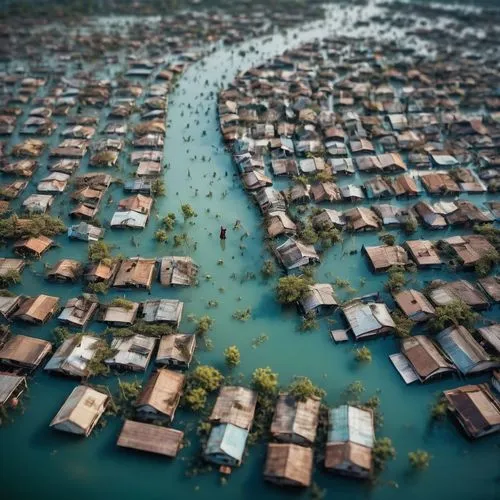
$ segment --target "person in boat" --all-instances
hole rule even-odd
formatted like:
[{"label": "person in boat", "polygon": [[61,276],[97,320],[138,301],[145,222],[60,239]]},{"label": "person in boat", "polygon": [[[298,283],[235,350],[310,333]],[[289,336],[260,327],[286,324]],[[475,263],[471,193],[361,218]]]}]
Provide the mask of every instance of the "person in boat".
[{"label": "person in boat", "polygon": [[225,240],[226,238],[226,228],[222,226],[221,225],[220,232],[220,238],[221,240]]}]

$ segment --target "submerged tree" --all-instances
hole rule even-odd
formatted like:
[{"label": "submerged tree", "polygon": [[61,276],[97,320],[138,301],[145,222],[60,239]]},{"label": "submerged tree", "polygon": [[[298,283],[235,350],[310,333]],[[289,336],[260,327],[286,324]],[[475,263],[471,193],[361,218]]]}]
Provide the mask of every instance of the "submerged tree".
[{"label": "submerged tree", "polygon": [[258,368],[253,372],[252,377],[252,385],[255,390],[259,393],[268,394],[273,393],[276,391],[278,384],[278,374],[273,372],[269,366],[265,368]]},{"label": "submerged tree", "polygon": [[311,397],[316,397],[321,399],[326,396],[326,392],[322,389],[313,384],[313,382],[309,378],[301,376],[303,377],[295,377],[294,381],[290,385],[288,391],[293,396],[299,401],[304,401]]},{"label": "submerged tree", "polygon": [[240,352],[237,346],[233,345],[228,347],[224,350],[224,355],[226,364],[228,367],[233,368],[238,365],[239,365],[240,361]]},{"label": "submerged tree", "polygon": [[300,276],[294,276],[293,275],[280,278],[276,289],[277,299],[280,303],[287,304],[295,303],[306,296],[309,291],[310,280],[308,278]]},{"label": "submerged tree", "polygon": [[408,457],[410,465],[415,469],[422,470],[426,469],[429,465],[431,459],[431,455],[426,451],[418,449],[418,450],[408,453]]},{"label": "submerged tree", "polygon": [[456,300],[445,305],[439,306],[435,309],[435,314],[428,322],[429,329],[433,332],[439,332],[448,327],[453,325],[457,326],[460,325],[469,329],[473,328],[478,316],[464,301]]},{"label": "submerged tree", "polygon": [[374,467],[376,473],[383,471],[388,460],[393,460],[396,456],[396,451],[394,447],[390,438],[386,437],[382,437],[375,440],[373,447],[372,452]]},{"label": "submerged tree", "polygon": [[190,204],[182,204],[181,206],[181,210],[185,221],[198,215],[196,213]]}]

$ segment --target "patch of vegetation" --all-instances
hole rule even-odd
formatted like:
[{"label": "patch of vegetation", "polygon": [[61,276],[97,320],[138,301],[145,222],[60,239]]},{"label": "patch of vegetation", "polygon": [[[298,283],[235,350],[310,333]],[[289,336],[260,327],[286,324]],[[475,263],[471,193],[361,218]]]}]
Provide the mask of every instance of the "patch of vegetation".
[{"label": "patch of vegetation", "polygon": [[342,241],[341,233],[337,228],[332,227],[330,228],[325,228],[319,229],[317,233],[320,241],[323,248],[330,248],[335,244]]},{"label": "patch of vegetation", "polygon": [[382,437],[375,440],[372,452],[375,473],[379,473],[383,471],[385,467],[387,461],[395,459],[396,455],[396,451],[394,447],[390,438],[386,437]]},{"label": "patch of vegetation", "polygon": [[382,233],[381,235],[380,233],[379,240],[384,244],[390,246],[394,246],[395,242],[395,236],[389,233]]},{"label": "patch of vegetation", "polygon": [[165,324],[154,324],[145,322],[141,320],[126,328],[107,328],[105,332],[115,337],[128,337],[137,334],[152,337],[159,338],[165,335],[175,333],[175,329],[173,326]]},{"label": "patch of vegetation", "polygon": [[185,402],[191,410],[196,412],[201,410],[205,407],[207,399],[207,391],[201,387],[191,387],[193,388],[188,388],[184,396]]},{"label": "patch of vegetation", "polygon": [[405,286],[407,282],[406,277],[404,272],[401,268],[397,267],[391,267],[388,271],[389,276],[388,280],[385,285],[385,287],[388,291],[395,292],[401,290]]},{"label": "patch of vegetation", "polygon": [[277,301],[283,304],[292,304],[304,298],[308,294],[309,290],[310,280],[306,277],[293,275],[280,278],[276,289]]},{"label": "patch of vegetation", "polygon": [[215,368],[207,365],[199,365],[194,369],[189,377],[189,383],[197,387],[201,387],[208,392],[212,392],[219,388],[224,378],[222,374]]},{"label": "patch of vegetation", "polygon": [[0,240],[18,239],[42,236],[51,237],[66,232],[66,227],[61,219],[47,215],[32,215],[28,217],[20,219],[15,214],[10,217],[5,219],[0,219]]},{"label": "patch of vegetation", "polygon": [[98,241],[89,244],[88,251],[88,260],[93,263],[98,263],[102,261],[111,260],[111,250],[110,246],[102,241]]},{"label": "patch of vegetation", "polygon": [[416,220],[417,219],[412,218],[410,219],[409,219],[404,223],[402,227],[404,232],[408,235],[412,234],[416,232],[418,228],[418,224]]},{"label": "patch of vegetation", "polygon": [[316,386],[309,378],[305,377],[295,377],[295,378],[288,388],[288,392],[293,396],[299,401],[304,401],[312,397],[316,397],[322,400],[326,395],[326,391]]},{"label": "patch of vegetation", "polygon": [[448,406],[446,400],[442,394],[441,393],[435,402],[431,407],[431,416],[432,420],[439,420],[443,419],[446,415]]},{"label": "patch of vegetation", "polygon": [[314,330],[319,328],[319,323],[316,318],[316,316],[313,311],[308,311],[303,318],[300,328],[301,331],[309,331]]},{"label": "patch of vegetation", "polygon": [[419,470],[423,470],[428,468],[431,459],[431,455],[426,451],[418,449],[418,450],[408,453],[409,462],[412,468]]},{"label": "patch of vegetation", "polygon": [[66,327],[56,327],[53,331],[53,342],[56,347],[59,347],[64,341],[73,336],[72,332]]},{"label": "patch of vegetation", "polygon": [[168,235],[167,231],[163,229],[158,229],[160,230],[155,231],[154,236],[155,240],[158,242],[162,243],[166,243],[168,240]]},{"label": "patch of vegetation", "polygon": [[429,320],[428,325],[431,332],[437,333],[452,325],[458,326],[461,325],[468,329],[472,329],[479,316],[465,302],[458,300],[442,306],[438,306],[435,310],[435,315]]},{"label": "patch of vegetation", "polygon": [[250,308],[246,308],[248,309],[237,310],[232,314],[232,318],[240,321],[245,322],[251,319],[252,314]]},{"label": "patch of vegetation", "polygon": [[93,283],[88,283],[87,288],[89,292],[96,294],[100,293],[103,294],[107,294],[109,290],[109,284],[104,282],[91,282]]},{"label": "patch of vegetation", "polygon": [[105,362],[105,360],[111,358],[116,354],[116,350],[112,349],[107,345],[105,341],[101,339],[93,345],[94,353],[91,359],[87,365],[87,370],[90,377],[100,376],[104,376],[109,374],[110,370],[109,366]]},{"label": "patch of vegetation", "polygon": [[162,220],[162,224],[164,227],[166,231],[170,231],[174,228],[176,220],[176,215],[173,213],[168,213]]},{"label": "patch of vegetation", "polygon": [[392,318],[395,324],[395,335],[400,338],[403,338],[411,336],[411,332],[415,322],[410,319],[400,311],[396,311],[392,314]]},{"label": "patch of vegetation", "polygon": [[16,270],[11,269],[7,271],[4,275],[0,276],[0,288],[7,288],[14,285],[19,284],[21,281],[21,274]]},{"label": "patch of vegetation", "polygon": [[190,204],[182,204],[181,206],[181,210],[185,221],[192,218],[197,216],[196,212],[194,210]]},{"label": "patch of vegetation", "polygon": [[298,236],[300,240],[304,243],[309,245],[313,245],[317,243],[319,239],[318,235],[314,229],[311,224],[307,223],[303,228],[298,231]]},{"label": "patch of vegetation", "polygon": [[118,298],[115,298],[110,302],[109,307],[116,307],[121,308],[127,310],[131,310],[135,307],[133,302],[126,299],[117,297]]},{"label": "patch of vegetation", "polygon": [[346,387],[342,393],[341,398],[341,402],[348,404],[355,404],[359,403],[361,395],[366,390],[362,382],[358,380],[353,382]]},{"label": "patch of vegetation", "polygon": [[240,352],[237,346],[233,345],[228,347],[224,350],[224,356],[226,364],[229,368],[233,368],[240,364]]},{"label": "patch of vegetation", "polygon": [[252,377],[252,387],[260,394],[272,394],[276,392],[278,384],[278,374],[273,372],[269,366],[264,368],[258,368],[253,372]]},{"label": "patch of vegetation", "polygon": [[269,339],[268,335],[264,334],[260,334],[259,336],[255,337],[252,341],[252,348],[256,348],[263,344],[264,343]]},{"label": "patch of vegetation", "polygon": [[198,318],[194,316],[189,316],[189,320],[195,322],[196,327],[194,334],[202,335],[206,333],[211,330],[216,320],[207,315],[205,315]]},{"label": "patch of vegetation", "polygon": [[492,272],[495,267],[500,261],[500,254],[496,251],[491,251],[480,257],[480,259],[476,262],[474,266],[474,270],[478,277],[483,278]]},{"label": "patch of vegetation", "polygon": [[365,346],[361,346],[363,347],[356,348],[355,351],[355,357],[356,361],[361,362],[370,363],[372,360],[372,356],[371,352],[369,348]]},{"label": "patch of vegetation", "polygon": [[267,259],[269,260],[265,260],[261,269],[261,273],[264,278],[268,278],[274,275],[275,273],[275,266],[273,260]]}]

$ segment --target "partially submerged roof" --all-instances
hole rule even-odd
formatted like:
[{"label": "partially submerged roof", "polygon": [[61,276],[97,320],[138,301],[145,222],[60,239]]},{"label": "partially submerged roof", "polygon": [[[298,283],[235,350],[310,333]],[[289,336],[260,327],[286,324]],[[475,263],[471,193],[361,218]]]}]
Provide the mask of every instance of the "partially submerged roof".
[{"label": "partially submerged roof", "polygon": [[250,429],[253,421],[257,399],[257,393],[247,388],[236,386],[225,386],[221,388],[214,407],[209,418],[210,421],[221,424],[232,424],[244,429]]},{"label": "partially submerged roof", "polygon": [[451,411],[456,414],[459,421],[469,436],[476,438],[489,433],[500,431],[500,402],[495,394],[491,392],[486,384],[481,384],[477,385],[468,385],[446,391],[443,393],[447,400]]},{"label": "partially submerged roof", "polygon": [[126,337],[116,337],[112,339],[111,348],[115,353],[112,357],[105,360],[105,364],[141,371],[146,369],[153,352],[156,342],[155,338],[137,334]]},{"label": "partially submerged roof", "polygon": [[395,324],[390,315],[387,306],[383,303],[376,303],[374,302],[366,304],[360,301],[354,301],[341,308],[356,339],[368,336],[375,335],[381,332],[391,331],[395,328]]},{"label": "partially submerged roof", "polygon": [[190,257],[182,256],[168,256],[161,258],[160,267],[160,283],[165,286],[189,286],[194,284],[199,268]]},{"label": "partially submerged roof", "polygon": [[237,463],[241,462],[245,448],[249,432],[248,430],[231,424],[220,424],[212,427],[205,450],[205,456],[224,454],[232,458]]},{"label": "partially submerged roof", "polygon": [[307,442],[312,444],[316,437],[316,433],[319,417],[319,411],[321,402],[319,398],[310,397],[303,401],[297,400],[294,396],[287,394],[280,394],[276,406],[271,426],[271,434],[275,437],[286,442],[288,439],[295,440],[291,437],[294,435]]},{"label": "partially submerged roof", "polygon": [[304,447],[294,444],[290,444],[268,443],[267,456],[264,471],[264,479],[274,482],[306,487],[310,485],[311,481],[313,465],[313,449]]},{"label": "partially submerged roof", "polygon": [[329,443],[349,442],[363,446],[368,448],[372,448],[374,443],[374,430],[373,415],[370,410],[364,409],[349,405],[343,405],[329,410],[329,427],[327,441]]},{"label": "partially submerged roof", "polygon": [[171,323],[178,325],[181,321],[184,302],[174,299],[154,299],[152,300],[148,300],[143,303],[142,315],[145,322],[162,322]]},{"label": "partially submerged roof", "polygon": [[398,267],[405,267],[408,263],[408,257],[406,252],[403,247],[395,245],[390,246],[388,245],[381,245],[379,246],[368,247],[364,246],[363,248],[367,255],[375,271],[383,271],[395,266]]},{"label": "partially submerged roof", "polygon": [[325,283],[317,283],[309,286],[309,292],[304,298],[300,300],[300,305],[305,312],[313,311],[321,307],[336,307],[338,304],[335,298],[333,287],[331,284]]},{"label": "partially submerged roof", "polygon": [[84,377],[88,375],[87,365],[95,354],[97,345],[100,341],[97,337],[86,335],[75,335],[65,340],[57,349],[44,368],[46,371],[54,371],[66,374],[66,375]]},{"label": "partially submerged roof", "polygon": [[26,377],[12,374],[8,373],[0,373],[0,407],[9,401],[10,398],[16,393],[17,389],[21,386],[26,386]]},{"label": "partially submerged roof", "polygon": [[60,430],[88,436],[99,419],[105,410],[105,406],[108,400],[109,396],[86,386],[80,385],[73,390],[50,424],[50,426]]},{"label": "partially submerged roof", "polygon": [[117,444],[122,447],[148,452],[154,453],[170,457],[175,457],[181,447],[184,433],[178,430],[150,424],[126,420],[121,431]]},{"label": "partially submerged roof", "polygon": [[146,259],[139,257],[126,259],[121,262],[116,276],[114,281],[113,286],[118,287],[142,287],[149,288],[151,285],[153,280],[156,262],[156,259]]},{"label": "partially submerged roof", "polygon": [[173,419],[185,380],[185,376],[181,373],[165,369],[159,369],[153,374],[145,385],[143,390],[137,399],[135,403],[136,408],[145,407],[151,407],[157,412]]}]

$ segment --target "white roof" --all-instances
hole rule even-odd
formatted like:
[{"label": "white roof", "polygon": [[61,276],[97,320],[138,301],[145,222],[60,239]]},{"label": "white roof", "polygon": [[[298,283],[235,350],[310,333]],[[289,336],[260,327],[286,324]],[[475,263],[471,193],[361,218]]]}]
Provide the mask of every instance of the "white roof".
[{"label": "white roof", "polygon": [[110,225],[113,227],[123,227],[140,228],[144,228],[147,222],[148,216],[147,214],[143,214],[130,210],[132,211],[119,211],[115,212],[112,218]]}]

